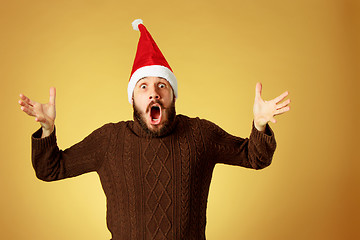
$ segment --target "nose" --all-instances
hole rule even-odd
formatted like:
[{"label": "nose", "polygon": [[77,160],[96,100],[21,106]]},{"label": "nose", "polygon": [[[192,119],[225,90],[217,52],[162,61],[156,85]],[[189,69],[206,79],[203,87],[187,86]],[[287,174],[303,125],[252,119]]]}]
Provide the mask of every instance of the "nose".
[{"label": "nose", "polygon": [[154,93],[155,94],[151,94],[149,97],[150,100],[157,99],[161,98],[160,97],[158,94]]},{"label": "nose", "polygon": [[150,92],[149,99],[152,100],[156,100],[160,99],[160,96],[157,91],[155,87],[151,93]]}]

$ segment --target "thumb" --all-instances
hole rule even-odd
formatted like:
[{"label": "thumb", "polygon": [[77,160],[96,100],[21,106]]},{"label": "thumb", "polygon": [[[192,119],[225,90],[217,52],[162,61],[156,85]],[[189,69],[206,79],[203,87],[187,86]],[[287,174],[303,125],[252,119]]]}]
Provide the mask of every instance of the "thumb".
[{"label": "thumb", "polygon": [[50,93],[49,102],[51,105],[55,105],[56,90],[54,87],[51,87],[50,89]]},{"label": "thumb", "polygon": [[255,93],[255,97],[256,99],[261,98],[262,86],[262,85],[259,81],[256,85]]}]

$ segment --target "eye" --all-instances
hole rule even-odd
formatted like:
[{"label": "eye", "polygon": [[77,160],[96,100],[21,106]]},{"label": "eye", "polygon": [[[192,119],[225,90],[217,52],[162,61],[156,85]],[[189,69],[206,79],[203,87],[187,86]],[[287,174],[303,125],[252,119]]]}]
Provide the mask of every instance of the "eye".
[{"label": "eye", "polygon": [[147,85],[146,87],[146,84],[143,84],[141,85],[140,86],[141,89],[146,89]]},{"label": "eye", "polygon": [[161,83],[157,86],[160,88],[165,88],[167,86],[163,83]]}]

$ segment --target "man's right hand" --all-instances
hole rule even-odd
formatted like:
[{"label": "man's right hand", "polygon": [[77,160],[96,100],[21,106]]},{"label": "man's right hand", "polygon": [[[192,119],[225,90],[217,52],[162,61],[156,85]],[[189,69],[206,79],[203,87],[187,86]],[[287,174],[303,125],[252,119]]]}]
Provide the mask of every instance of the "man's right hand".
[{"label": "man's right hand", "polygon": [[42,138],[48,136],[53,132],[54,128],[54,123],[56,115],[55,105],[56,89],[52,87],[51,89],[50,87],[50,94],[49,103],[45,104],[43,104],[33,101],[24,95],[20,93],[20,100],[18,101],[21,106],[21,110],[23,111],[30,116],[31,116],[35,117],[35,121],[39,122],[41,124],[42,130]]}]

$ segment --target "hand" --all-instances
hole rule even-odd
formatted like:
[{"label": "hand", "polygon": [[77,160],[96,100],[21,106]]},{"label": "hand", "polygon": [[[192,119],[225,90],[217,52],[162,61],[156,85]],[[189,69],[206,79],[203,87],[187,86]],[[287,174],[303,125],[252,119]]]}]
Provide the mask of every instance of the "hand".
[{"label": "hand", "polygon": [[39,122],[41,125],[43,132],[42,138],[50,135],[54,129],[54,123],[56,115],[55,105],[56,89],[54,88],[50,88],[50,94],[49,103],[45,104],[43,104],[33,101],[24,95],[20,93],[20,100],[18,101],[21,106],[21,110],[23,111],[30,116],[31,116],[35,117],[35,121]]},{"label": "hand", "polygon": [[262,85],[259,81],[256,85],[255,100],[253,109],[254,117],[254,124],[256,128],[260,131],[264,131],[267,123],[270,121],[274,123],[276,123],[277,122],[274,116],[284,113],[290,110],[290,106],[288,106],[290,102],[290,99],[287,100],[281,103],[278,102],[282,101],[289,93],[287,91],[283,93],[279,96],[269,101],[264,101],[261,97]]}]

